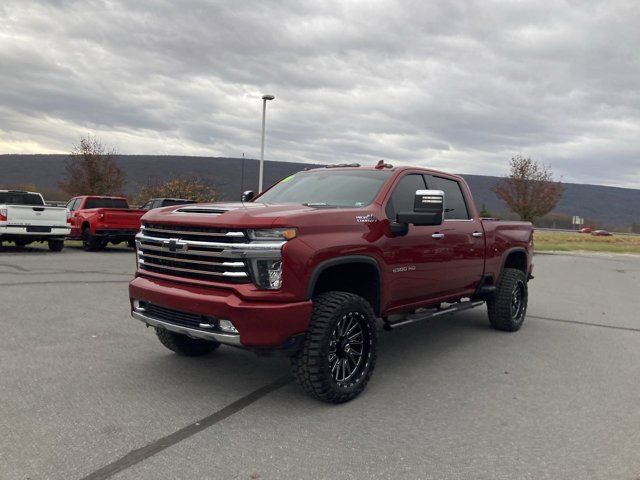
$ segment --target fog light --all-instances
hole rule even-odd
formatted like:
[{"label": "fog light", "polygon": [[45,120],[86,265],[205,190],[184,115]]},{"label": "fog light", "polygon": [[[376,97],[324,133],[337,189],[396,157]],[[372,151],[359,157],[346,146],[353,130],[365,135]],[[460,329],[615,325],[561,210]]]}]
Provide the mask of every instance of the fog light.
[{"label": "fog light", "polygon": [[134,310],[139,311],[137,312],[142,312],[146,311],[146,302],[139,300],[135,299],[133,302],[133,306]]},{"label": "fog light", "polygon": [[228,333],[232,333],[236,334],[239,333],[230,320],[222,319],[219,320],[219,325],[218,325],[220,329],[221,330]]}]

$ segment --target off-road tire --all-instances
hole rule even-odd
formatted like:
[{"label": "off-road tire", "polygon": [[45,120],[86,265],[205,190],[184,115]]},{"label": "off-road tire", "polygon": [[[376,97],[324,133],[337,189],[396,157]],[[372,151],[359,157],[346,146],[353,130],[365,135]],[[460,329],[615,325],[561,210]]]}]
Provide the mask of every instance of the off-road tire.
[{"label": "off-road tire", "polygon": [[84,227],[82,237],[83,246],[86,251],[96,251],[101,250],[105,247],[105,243],[103,240],[92,235],[89,227]]},{"label": "off-road tire", "polygon": [[[313,299],[313,309],[308,331],[301,349],[291,357],[292,370],[295,379],[305,392],[322,401],[335,404],[346,402],[355,398],[364,390],[374,370],[377,350],[376,318],[370,304],[364,298],[350,293],[333,291],[321,294]],[[342,382],[335,378],[331,367],[330,352],[334,352],[335,366],[339,361],[337,343],[341,345],[342,355],[349,355],[350,341],[355,345],[357,341],[348,340],[348,333],[338,342],[334,342],[340,322],[344,322],[347,318],[355,320],[361,333],[362,345],[360,357],[361,361],[355,364],[352,377],[343,378]],[[339,376],[340,366],[335,374]],[[357,352],[350,350],[357,356]]]},{"label": "off-road tire", "polygon": [[505,331],[514,332],[520,329],[526,317],[528,294],[527,278],[525,273],[521,270],[509,268],[505,268],[502,273],[501,278],[495,291],[487,302],[488,315],[492,327],[498,330]]},{"label": "off-road tire", "polygon": [[127,241],[127,246],[131,248],[136,248],[136,246],[135,239],[130,239],[128,240]]},{"label": "off-road tire", "polygon": [[59,252],[63,250],[64,246],[64,240],[48,240],[48,247],[50,251],[55,252]]},{"label": "off-road tire", "polygon": [[194,357],[206,355],[217,349],[220,345],[218,342],[206,340],[196,339],[160,328],[156,328],[156,333],[159,340],[165,347],[180,355],[185,356]]}]

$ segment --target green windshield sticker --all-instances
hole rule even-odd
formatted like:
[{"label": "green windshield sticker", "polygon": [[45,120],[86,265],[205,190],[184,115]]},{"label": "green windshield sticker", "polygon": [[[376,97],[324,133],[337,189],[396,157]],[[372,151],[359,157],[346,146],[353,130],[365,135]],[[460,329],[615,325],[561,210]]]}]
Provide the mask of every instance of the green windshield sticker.
[{"label": "green windshield sticker", "polygon": [[280,181],[282,182],[279,183],[285,183],[291,180],[295,177],[295,174],[291,175],[287,177]]}]

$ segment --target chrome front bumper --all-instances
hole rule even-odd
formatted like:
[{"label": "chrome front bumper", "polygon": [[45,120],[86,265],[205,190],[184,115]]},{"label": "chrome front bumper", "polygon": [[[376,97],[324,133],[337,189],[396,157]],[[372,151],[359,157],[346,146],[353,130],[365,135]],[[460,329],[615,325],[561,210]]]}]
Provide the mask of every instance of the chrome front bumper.
[{"label": "chrome front bumper", "polygon": [[177,333],[186,335],[192,338],[216,341],[222,344],[237,346],[241,346],[240,335],[236,334],[227,334],[216,332],[208,332],[174,324],[148,316],[138,311],[134,310],[132,312],[132,316],[149,326],[161,328]]}]

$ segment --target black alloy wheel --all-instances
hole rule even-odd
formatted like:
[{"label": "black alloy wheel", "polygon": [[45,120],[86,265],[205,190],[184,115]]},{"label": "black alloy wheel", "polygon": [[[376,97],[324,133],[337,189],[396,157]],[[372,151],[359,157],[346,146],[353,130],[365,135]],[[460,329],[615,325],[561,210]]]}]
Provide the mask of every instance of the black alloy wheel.
[{"label": "black alloy wheel", "polygon": [[526,303],[525,302],[525,296],[526,288],[524,284],[521,280],[518,280],[515,285],[512,292],[511,303],[511,308],[510,310],[512,319],[515,321],[519,321],[523,315],[525,310]]},{"label": "black alloy wheel", "polygon": [[343,316],[337,323],[331,335],[328,358],[330,370],[334,380],[339,387],[349,386],[361,376],[370,357],[371,351],[371,341],[365,327],[366,318],[360,311],[352,311]]}]

